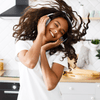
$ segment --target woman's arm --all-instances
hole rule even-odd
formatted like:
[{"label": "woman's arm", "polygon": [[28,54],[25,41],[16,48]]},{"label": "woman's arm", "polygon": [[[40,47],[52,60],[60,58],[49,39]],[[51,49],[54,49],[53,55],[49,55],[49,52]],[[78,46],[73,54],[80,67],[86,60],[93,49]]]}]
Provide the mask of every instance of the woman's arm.
[{"label": "woman's arm", "polygon": [[41,55],[41,65],[43,76],[44,81],[48,90],[51,90],[55,88],[61,77],[63,72],[64,66],[60,65],[61,64],[53,63],[53,65],[51,69],[49,66],[48,61],[46,55],[46,50],[48,50],[52,48],[57,46],[63,42],[60,40],[55,41],[57,42],[52,43],[48,43],[41,47],[41,53],[40,51]]},{"label": "woman's arm", "polygon": [[46,57],[46,52],[47,51],[43,50],[41,52],[41,65],[43,76],[44,81],[46,86],[48,90],[51,90],[55,88],[61,77],[63,72],[64,66],[61,65],[56,63],[53,64],[52,68],[50,68]]},{"label": "woman's arm", "polygon": [[32,68],[30,69],[34,68],[37,63],[37,62],[39,58],[40,51],[42,44],[42,39],[43,35],[41,34],[42,35],[38,35],[35,41],[34,42],[34,43],[30,49],[28,50],[23,50],[18,53],[18,57],[21,62],[26,66],[29,68]]},{"label": "woman's arm", "polygon": [[41,17],[39,21],[37,26],[38,32],[37,38],[35,39],[34,43],[30,49],[28,50],[23,50],[20,52],[19,52],[18,56],[20,61],[26,66],[29,68],[33,69],[36,65],[38,61],[39,57],[42,44],[43,38],[43,37],[45,34],[45,24],[47,20],[49,17],[45,16],[44,16],[42,17]]}]

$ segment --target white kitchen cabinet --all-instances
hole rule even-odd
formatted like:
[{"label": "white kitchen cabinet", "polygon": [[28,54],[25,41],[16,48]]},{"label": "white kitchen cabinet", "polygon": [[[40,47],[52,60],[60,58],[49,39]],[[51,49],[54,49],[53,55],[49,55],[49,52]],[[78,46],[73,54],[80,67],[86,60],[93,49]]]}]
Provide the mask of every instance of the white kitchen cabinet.
[{"label": "white kitchen cabinet", "polygon": [[62,95],[62,100],[96,100],[94,95],[72,95],[66,94],[68,95]]},{"label": "white kitchen cabinet", "polygon": [[100,83],[96,83],[96,100],[100,100]]},{"label": "white kitchen cabinet", "polygon": [[60,82],[59,85],[62,95],[62,100],[100,100],[100,83],[83,83],[69,82]]}]

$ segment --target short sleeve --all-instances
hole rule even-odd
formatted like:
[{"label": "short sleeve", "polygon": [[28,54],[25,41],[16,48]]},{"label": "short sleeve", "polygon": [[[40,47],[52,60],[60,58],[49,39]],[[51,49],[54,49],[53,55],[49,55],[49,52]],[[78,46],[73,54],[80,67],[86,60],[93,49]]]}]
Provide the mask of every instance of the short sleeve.
[{"label": "short sleeve", "polygon": [[64,66],[64,71],[67,71],[68,69],[68,62],[67,57],[63,59],[61,58],[64,57],[64,53],[63,52],[59,52],[61,53],[56,54],[56,57],[53,62],[60,64]]},{"label": "short sleeve", "polygon": [[17,56],[20,51],[25,50],[29,50],[30,48],[29,42],[28,41],[24,41],[20,40],[16,42],[15,47],[15,60],[18,61],[19,61],[18,56]]}]

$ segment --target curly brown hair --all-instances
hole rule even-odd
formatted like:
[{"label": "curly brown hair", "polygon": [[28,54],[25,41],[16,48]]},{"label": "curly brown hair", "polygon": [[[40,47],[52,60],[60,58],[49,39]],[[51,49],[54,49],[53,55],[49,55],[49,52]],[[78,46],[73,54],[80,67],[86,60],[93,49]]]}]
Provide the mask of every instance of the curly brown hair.
[{"label": "curly brown hair", "polygon": [[[67,41],[63,43],[63,47],[62,45],[60,45],[54,48],[50,49],[50,53],[49,54],[51,55],[58,51],[61,51],[65,53],[65,57],[62,58],[68,57],[75,60],[75,66],[76,68],[77,56],[75,52],[75,50],[72,45],[76,43],[81,40],[82,40],[82,38],[86,33],[87,29],[89,28],[88,25],[90,23],[89,16],[88,14],[88,21],[86,24],[81,17],[77,12],[72,10],[71,6],[70,6],[62,0],[54,0],[57,2],[50,2],[50,7],[33,8],[31,7],[30,6],[25,9],[23,16],[22,15],[19,21],[18,25],[14,25],[13,30],[14,30],[13,37],[14,37],[16,41],[21,40],[33,40],[33,42],[36,38],[38,33],[37,31],[37,27],[38,21],[42,16],[52,13],[54,13],[56,14],[52,16],[52,19],[59,17],[61,17],[65,18],[68,22],[68,30],[64,35],[63,37],[68,39],[67,40]],[[70,22],[68,20],[68,18],[66,17],[66,13],[67,15],[71,21],[71,25]]]}]

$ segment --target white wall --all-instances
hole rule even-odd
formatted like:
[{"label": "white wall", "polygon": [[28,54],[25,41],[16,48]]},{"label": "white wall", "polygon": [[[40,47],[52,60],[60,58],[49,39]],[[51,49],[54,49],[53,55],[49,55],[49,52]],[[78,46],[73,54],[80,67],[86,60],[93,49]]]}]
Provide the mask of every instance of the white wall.
[{"label": "white wall", "polygon": [[[3,57],[4,61],[4,69],[18,70],[18,67],[16,62],[14,58],[14,51],[15,53],[14,44],[14,38],[12,37],[13,29],[12,29],[15,24],[18,23],[18,20],[10,19],[12,20],[7,20],[0,18],[0,59],[2,59]],[[98,14],[99,11],[100,13],[100,0],[80,0],[83,5],[84,5],[86,14],[87,16],[87,13],[91,10],[95,10],[96,14],[95,13],[95,17],[99,17],[98,16],[100,17]],[[92,20],[90,26],[89,31],[88,29],[88,34],[85,36],[88,38],[99,38],[100,40],[100,27],[99,29],[100,25],[100,20]],[[13,0],[0,0],[0,13],[1,13],[11,7],[15,5],[15,1]],[[67,3],[72,6],[73,9],[77,11],[79,10],[79,5],[78,0],[66,0]],[[98,68],[93,66],[92,67],[88,67],[88,69],[98,70],[100,71],[99,65]]]}]

